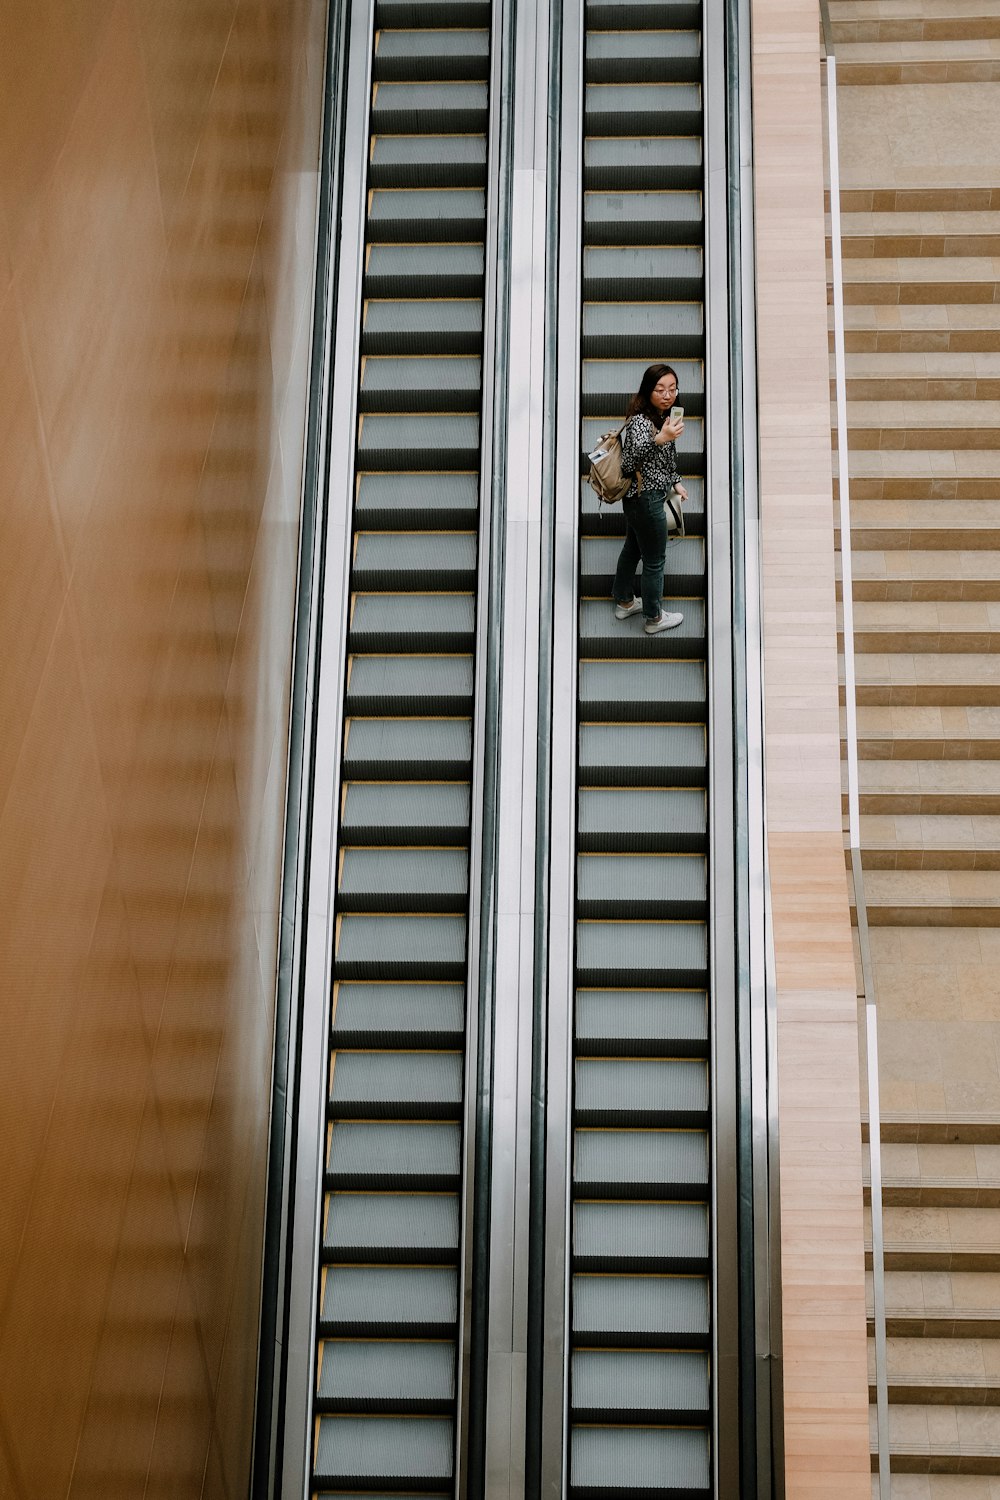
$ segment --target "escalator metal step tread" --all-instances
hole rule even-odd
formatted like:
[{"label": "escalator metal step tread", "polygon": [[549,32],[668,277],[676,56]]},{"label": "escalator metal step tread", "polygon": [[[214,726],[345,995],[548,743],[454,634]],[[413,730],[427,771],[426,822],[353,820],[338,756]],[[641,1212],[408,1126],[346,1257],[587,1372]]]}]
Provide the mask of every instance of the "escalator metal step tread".
[{"label": "escalator metal step tread", "polygon": [[650,637],[643,632],[641,617],[618,621],[609,599],[603,597],[598,600],[582,599],[580,607],[580,636],[581,650],[591,657],[631,659],[661,659],[671,657],[688,657],[704,651],[706,643],[706,612],[703,600],[674,596],[669,587],[662,600],[663,610],[682,613],[683,621],[679,626]]},{"label": "escalator metal step tread", "polygon": [[346,789],[342,818],[343,836],[353,843],[383,843],[408,842],[464,845],[467,841],[470,804],[470,789],[467,783],[437,783],[379,782],[350,782]]},{"label": "escalator metal step tread", "polygon": [[707,899],[707,871],[705,859],[699,856],[634,854],[627,855],[583,854],[577,858],[577,898],[579,915],[586,917],[609,916],[657,916],[698,917],[704,915]]},{"label": "escalator metal step tread", "polygon": [[689,226],[696,241],[702,231],[702,197],[698,191],[665,191],[627,190],[612,192],[592,189],[584,192],[584,233],[588,247],[595,244],[595,230],[603,234],[609,225],[616,225],[620,234],[613,242],[625,246],[643,245],[644,239],[636,230],[637,225],[654,225],[673,230],[675,226]]},{"label": "escalator metal step tread", "polygon": [[[412,64],[424,77],[428,76],[428,68],[438,61],[453,58],[462,60],[475,58],[489,60],[489,32],[484,29],[397,29],[383,28],[376,32],[375,57],[376,71],[388,61],[393,59]],[[438,79],[444,75],[434,74]]]},{"label": "escalator metal step tread", "polygon": [[375,15],[376,26],[381,28],[420,27],[475,27],[489,24],[491,9],[490,0],[377,0]]},{"label": "escalator metal step tread", "polygon": [[448,716],[471,713],[473,691],[473,664],[471,656],[371,656],[354,656],[350,661],[346,698],[347,712],[352,715],[439,713]]},{"label": "escalator metal step tread", "polygon": [[368,467],[398,468],[400,459],[415,467],[432,462],[456,469],[466,468],[479,455],[479,416],[460,413],[393,414],[373,413],[362,417],[359,441],[359,463]]},{"label": "escalator metal step tread", "polygon": [[704,983],[707,975],[707,932],[704,923],[677,921],[632,921],[614,922],[587,920],[577,922],[577,978],[581,985],[619,986],[624,984],[697,986]]},{"label": "escalator metal step tread", "polygon": [[479,358],[461,355],[444,355],[437,357],[405,357],[371,356],[363,361],[361,384],[361,398],[366,410],[373,410],[372,401],[377,398],[391,399],[392,406],[381,406],[381,410],[397,411],[413,398],[413,394],[436,390],[449,397],[460,392],[474,394],[478,401],[481,382],[481,363]]},{"label": "escalator metal step tread", "polygon": [[458,1119],[463,1093],[463,1059],[460,1053],[365,1051],[337,1051],[328,1094],[331,1111],[337,1118]]},{"label": "escalator metal step tread", "polygon": [[652,722],[667,720],[691,721],[704,713],[707,690],[704,662],[663,658],[637,661],[633,660],[585,661],[581,663],[579,679],[580,715],[594,719],[620,719],[630,722],[645,719]]},{"label": "escalator metal step tread", "polygon": [[419,522],[423,521],[428,529],[438,532],[447,524],[464,529],[475,525],[478,515],[478,477],[469,473],[453,473],[438,475],[411,472],[389,474],[369,472],[361,476],[358,484],[355,519],[359,528],[383,527],[397,529],[404,525],[419,533]]},{"label": "escalator metal step tread", "polygon": [[678,29],[700,25],[702,12],[701,0],[656,0],[655,4],[647,0],[588,0],[585,9],[587,31],[617,29],[626,26],[634,30],[653,29],[664,26]]},{"label": "escalator metal step tread", "polygon": [[386,1046],[454,1046],[462,1041],[465,1018],[465,993],[463,984],[343,983],[336,986],[333,1037],[334,1044],[341,1047]]},{"label": "escalator metal step tread", "polygon": [[707,774],[706,731],[702,725],[621,724],[617,725],[585,724],[580,727],[579,748],[580,784],[590,787],[661,785],[666,781],[675,786],[704,785]]},{"label": "escalator metal step tread", "polygon": [[596,1426],[574,1428],[571,1435],[570,1468],[570,1492],[584,1500],[600,1500],[604,1497],[628,1494],[664,1495],[683,1500],[709,1494],[711,1482],[708,1432],[703,1430],[687,1428],[639,1428]]},{"label": "escalator metal step tread", "polygon": [[373,166],[418,166],[422,168],[433,165],[440,165],[446,168],[459,168],[473,164],[485,168],[487,160],[487,148],[485,138],[477,135],[457,135],[449,136],[416,134],[373,137],[369,160]]},{"label": "escalator metal step tread", "polygon": [[425,241],[454,238],[482,238],[485,221],[485,191],[481,188],[465,187],[445,188],[429,187],[421,189],[379,187],[372,191],[369,219],[369,233],[372,240],[394,238],[388,231],[397,225],[400,233],[412,234]]},{"label": "escalator metal step tread", "polygon": [[700,852],[705,846],[707,827],[706,797],[703,791],[682,788],[665,790],[649,789],[582,788],[578,798],[578,845],[581,851],[633,852]]},{"label": "escalator metal step tread", "polygon": [[[430,115],[486,111],[488,104],[488,91],[485,81],[430,81],[387,82],[376,84],[372,107],[372,130],[375,135],[387,132],[386,117],[399,113],[418,113],[425,110]],[[464,41],[468,33],[460,33]]]},{"label": "escalator metal step tread", "polygon": [[454,1188],[461,1173],[461,1129],[457,1124],[393,1123],[347,1120],[332,1126],[327,1161],[327,1179],[334,1185],[341,1187],[399,1187],[403,1189],[432,1188]]},{"label": "escalator metal step tread", "polygon": [[[587,134],[600,133],[594,127],[595,123],[610,115],[621,117],[623,127],[616,134],[646,134],[648,118],[652,115],[656,120],[656,134],[686,133],[690,126],[700,124],[701,106],[701,88],[698,82],[660,84],[636,83],[587,84],[585,92],[585,117]],[[691,124],[678,128],[677,117],[688,119]]]},{"label": "escalator metal step tread", "polygon": [[[582,393],[584,397],[597,393],[614,398],[616,411],[620,412],[634,392],[636,372],[634,362],[610,359],[588,359],[582,362]],[[666,278],[681,275],[700,274],[703,268],[703,252],[697,248],[669,247],[665,249],[651,247],[646,249],[626,252],[628,256],[640,256],[651,265],[650,278],[660,283]],[[694,393],[704,398],[704,366],[702,360],[673,360],[672,367],[676,371],[686,411]],[[597,256],[605,252],[590,251],[588,256]],[[622,252],[615,252],[616,263],[620,260]]]},{"label": "escalator metal step tread", "polygon": [[451,1342],[385,1341],[341,1341],[327,1339],[321,1344],[318,1389],[319,1409],[363,1412],[371,1411],[446,1414],[455,1395],[455,1348]]},{"label": "escalator metal step tread", "polygon": [[[420,292],[437,298],[445,291],[448,298],[463,303],[476,301],[481,295],[484,266],[484,247],[475,243],[435,245],[375,243],[370,246],[367,257],[364,284],[366,297],[380,301],[410,299]],[[371,315],[370,302],[365,328]]]},{"label": "escalator metal step tread", "polygon": [[704,1205],[684,1202],[601,1202],[579,1201],[573,1206],[573,1257],[576,1269],[706,1271],[709,1253],[708,1211]]},{"label": "escalator metal step tread", "polygon": [[[606,351],[608,356],[614,353],[614,344],[630,336],[654,340],[663,336],[664,331],[669,329],[672,344],[687,337],[700,343],[704,334],[704,311],[701,302],[679,299],[675,301],[665,300],[653,301],[590,301],[583,307],[583,337],[605,340],[610,347]],[[620,278],[619,252],[603,252],[588,250],[585,254],[585,273],[595,278],[610,276],[614,265]],[[645,255],[640,250],[635,257],[641,266],[645,264]]]},{"label": "escalator metal step tread", "polygon": [[572,1356],[572,1406],[576,1421],[636,1420],[640,1421],[667,1417],[674,1422],[695,1422],[706,1417],[709,1405],[709,1369],[706,1355],[698,1351],[577,1351]]},{"label": "escalator metal step tread", "polygon": [[350,647],[358,651],[419,650],[466,651],[472,648],[475,623],[475,598],[468,594],[356,594],[353,599],[350,622]]},{"label": "escalator metal step tread", "polygon": [[662,990],[658,991],[581,990],[576,997],[576,1045],[579,1052],[605,1056],[623,1052],[633,1056],[654,1054],[667,1055],[665,1049],[676,1049],[668,1055],[702,1055],[708,1041],[708,1010],[706,993],[697,991]]},{"label": "escalator metal step tread", "polygon": [[346,730],[344,764],[348,775],[373,779],[413,772],[418,778],[463,777],[468,774],[472,753],[471,720],[365,719],[356,718],[348,721]]},{"label": "escalator metal step tread", "polygon": [[[587,35],[585,47],[586,77],[591,81],[650,81],[650,75],[643,76],[638,69],[672,64],[680,60],[701,59],[701,34],[699,30],[665,29],[650,31],[621,30],[613,31],[592,31]],[[596,80],[595,73],[602,64],[609,65],[605,70],[609,76]],[[611,68],[612,64],[621,64],[620,72]],[[663,72],[664,79],[671,76]]]},{"label": "escalator metal step tread", "polygon": [[400,979],[465,980],[466,924],[464,917],[431,915],[376,915],[346,914],[339,921],[336,960],[337,977],[343,979]]},{"label": "escalator metal step tread", "polygon": [[[418,301],[395,298],[370,298],[365,304],[363,320],[362,354],[419,355],[433,349],[435,353],[479,354],[482,343],[482,302],[477,298],[455,296],[441,299]],[[364,469],[363,455],[359,455],[359,466]],[[399,457],[406,459],[402,449]]]},{"label": "escalator metal step tread", "polygon": [[428,575],[447,580],[452,587],[459,587],[458,579],[473,587],[478,550],[476,534],[472,532],[418,531],[414,532],[361,532],[357,535],[354,558],[354,578],[356,587],[359,577],[412,578],[415,592],[422,593],[434,585],[428,581]]},{"label": "escalator metal step tread", "polygon": [[341,871],[338,889],[338,904],[341,911],[413,912],[424,911],[464,911],[467,903],[468,883],[468,857],[464,850],[397,848],[372,849],[349,847],[342,851]]},{"label": "escalator metal step tread", "polygon": [[[699,592],[703,585],[705,565],[705,548],[702,538],[686,537],[667,548],[665,569],[668,585],[681,593],[682,583],[696,585]],[[583,592],[588,593],[591,578],[606,580],[608,596],[621,548],[621,541],[617,536],[583,538],[581,545],[581,574]]]},{"label": "escalator metal step tread", "polygon": [[400,1267],[335,1266],[327,1269],[324,1276],[321,1314],[323,1331],[343,1333],[411,1333],[415,1336],[445,1336],[454,1331],[458,1318],[458,1274],[454,1269],[434,1267]]},{"label": "escalator metal step tread", "polygon": [[314,1483],[321,1485],[342,1485],[366,1490],[378,1484],[398,1488],[435,1489],[452,1478],[454,1431],[451,1420],[431,1418],[374,1417],[326,1415],[319,1417],[314,1466]]},{"label": "escalator metal step tread", "polygon": [[[654,189],[658,184],[667,189],[696,189],[701,185],[702,167],[701,140],[694,135],[655,138],[630,137],[589,138],[584,147],[586,180],[592,189],[625,190],[636,188]],[[585,277],[583,290],[585,299],[589,294]]]},{"label": "escalator metal step tread", "polygon": [[629,1345],[637,1339],[671,1344],[681,1340],[702,1342],[707,1340],[710,1328],[709,1284],[707,1278],[688,1276],[666,1277],[577,1275],[573,1278],[572,1295],[573,1332],[577,1341],[586,1344],[595,1339],[614,1344]]},{"label": "escalator metal step tread", "polygon": [[335,1192],[327,1194],[323,1250],[328,1261],[352,1260],[371,1263],[414,1262],[420,1264],[454,1264],[458,1249],[460,1225],[459,1202],[456,1194],[413,1194]]},{"label": "escalator metal step tread", "polygon": [[575,1132],[573,1176],[577,1194],[588,1197],[625,1195],[627,1189],[648,1189],[644,1196],[700,1196],[707,1192],[709,1178],[708,1137],[704,1131],[680,1130],[612,1130],[582,1129]]},{"label": "escalator metal step tread", "polygon": [[[576,1080],[577,1118],[580,1124],[614,1123],[622,1126],[638,1121],[666,1124],[702,1124],[706,1121],[708,1106],[708,1071],[706,1062],[692,1059],[596,1059],[577,1059],[575,1067]],[[678,1151],[690,1148],[691,1140],[698,1140],[688,1132],[679,1132]]]}]

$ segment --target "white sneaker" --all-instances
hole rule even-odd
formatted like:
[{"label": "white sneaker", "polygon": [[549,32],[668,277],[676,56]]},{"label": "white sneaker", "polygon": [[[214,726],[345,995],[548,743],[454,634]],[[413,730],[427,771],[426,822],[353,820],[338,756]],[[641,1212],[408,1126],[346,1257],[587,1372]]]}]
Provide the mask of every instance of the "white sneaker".
[{"label": "white sneaker", "polygon": [[622,620],[631,616],[641,610],[642,606],[641,599],[634,596],[630,604],[617,603],[615,607],[615,615],[617,619]]},{"label": "white sneaker", "polygon": [[650,635],[679,626],[683,621],[683,613],[662,612],[658,620],[654,621],[647,621],[644,626],[645,633]]}]

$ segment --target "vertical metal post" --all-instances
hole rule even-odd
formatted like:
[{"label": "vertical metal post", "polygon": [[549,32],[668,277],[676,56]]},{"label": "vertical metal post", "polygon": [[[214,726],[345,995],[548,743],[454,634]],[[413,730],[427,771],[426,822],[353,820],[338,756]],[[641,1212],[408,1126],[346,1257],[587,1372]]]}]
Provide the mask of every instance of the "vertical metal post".
[{"label": "vertical metal post", "polygon": [[861,957],[865,1018],[870,1162],[876,1403],[880,1500],[890,1500],[891,1488],[889,1449],[887,1358],[885,1303],[877,1017],[861,853],[851,527],[841,226],[836,64],[827,7],[821,4],[825,41],[829,145],[831,234],[839,503],[840,518],[848,787],[849,843]]}]

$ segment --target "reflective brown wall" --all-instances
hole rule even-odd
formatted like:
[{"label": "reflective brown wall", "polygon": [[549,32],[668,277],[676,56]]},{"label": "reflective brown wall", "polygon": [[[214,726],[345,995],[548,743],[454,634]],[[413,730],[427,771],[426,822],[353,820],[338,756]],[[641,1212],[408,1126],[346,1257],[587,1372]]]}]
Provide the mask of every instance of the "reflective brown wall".
[{"label": "reflective brown wall", "polygon": [[322,87],[323,0],[5,0],[0,11],[0,1127],[3,1167],[0,1225],[0,1495],[3,1499],[236,1496],[246,1494],[255,1366],[289,686]]}]

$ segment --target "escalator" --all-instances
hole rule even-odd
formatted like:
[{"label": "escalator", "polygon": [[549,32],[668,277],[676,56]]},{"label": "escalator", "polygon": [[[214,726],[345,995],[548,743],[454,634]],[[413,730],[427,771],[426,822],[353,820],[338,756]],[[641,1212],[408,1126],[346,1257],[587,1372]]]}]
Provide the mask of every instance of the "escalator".
[{"label": "escalator", "polygon": [[[731,27],[692,0],[565,0],[556,17],[563,62],[546,76],[538,12],[475,0],[344,0],[331,50],[348,78],[338,105],[340,267],[328,438],[343,460],[328,503],[315,718],[329,751],[313,765],[303,996],[286,1286],[289,1329],[272,1413],[283,1476],[269,1497],[484,1497],[499,1490],[591,1500],[768,1493],[768,1436],[752,1403],[761,1387],[753,1152],[745,1137],[749,1071],[738,1056],[745,1011],[739,835],[738,585],[731,351],[725,106]],[[625,523],[577,482],[577,455],[620,422],[644,367],[665,360],[677,371],[685,420],[678,461],[688,492],[685,536],[667,547],[664,608],[684,614],[680,627],[647,637],[640,616],[616,620],[609,594]],[[517,959],[496,967],[504,942]]]},{"label": "escalator", "polygon": [[373,46],[360,373],[337,872],[334,978],[316,1359],[312,1489],[316,1491],[449,1493],[452,1488],[458,1397],[466,1049],[466,981],[479,480],[490,7],[479,0],[377,0]]},{"label": "escalator", "polygon": [[676,369],[686,420],[677,458],[688,491],[687,536],[668,545],[663,608],[684,614],[680,627],[649,637],[639,617],[616,620],[608,590],[624,532],[623,515],[599,516],[586,490],[581,523],[577,855],[569,1382],[569,1490],[579,1500],[622,1492],[709,1495],[713,1485],[712,1153],[710,1136],[708,718],[706,603],[702,56],[699,5],[658,6],[591,0],[586,4],[581,344],[584,447],[620,422],[644,366],[666,360]]}]

